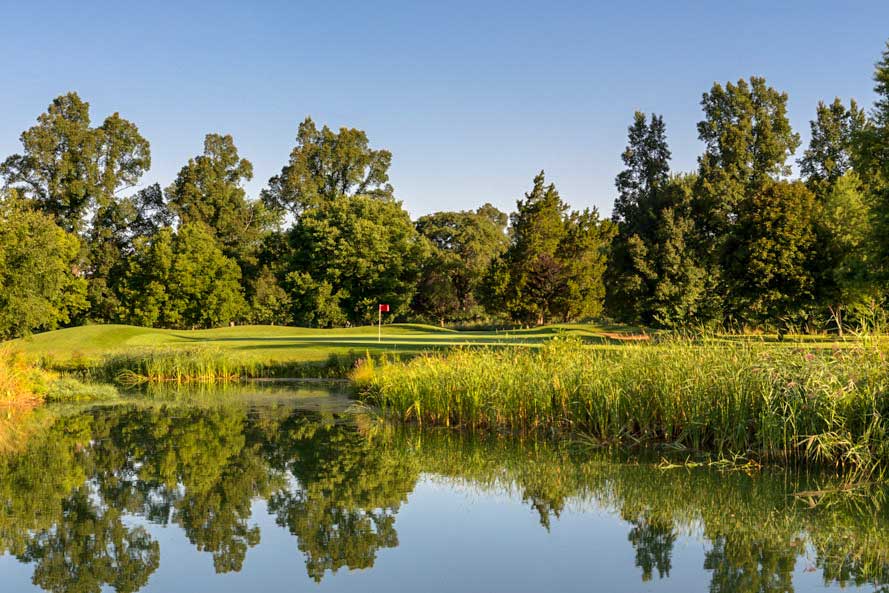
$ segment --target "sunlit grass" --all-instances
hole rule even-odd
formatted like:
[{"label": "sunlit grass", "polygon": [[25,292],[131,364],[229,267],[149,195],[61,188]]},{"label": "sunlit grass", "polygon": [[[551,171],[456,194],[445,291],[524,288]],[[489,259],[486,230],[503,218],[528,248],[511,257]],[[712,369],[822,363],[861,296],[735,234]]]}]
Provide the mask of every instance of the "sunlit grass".
[{"label": "sunlit grass", "polygon": [[714,452],[722,456],[753,456],[762,460],[793,460],[835,465],[842,469],[883,470],[889,459],[885,417],[889,407],[889,372],[884,361],[884,347],[878,342],[862,341],[851,347],[831,349],[784,348],[758,342],[700,343],[688,340],[669,340],[657,345],[630,345],[608,350],[585,347],[575,339],[553,341],[539,349],[459,349],[446,354],[428,354],[404,363],[367,363],[352,373],[364,400],[401,419],[426,424],[493,430],[551,430],[581,432],[600,443],[668,443],[675,447]]},{"label": "sunlit grass", "polygon": [[26,361],[24,357],[7,349],[2,349],[0,353],[0,407],[8,408],[17,407],[32,407],[42,401],[45,392],[51,379],[49,375]]}]

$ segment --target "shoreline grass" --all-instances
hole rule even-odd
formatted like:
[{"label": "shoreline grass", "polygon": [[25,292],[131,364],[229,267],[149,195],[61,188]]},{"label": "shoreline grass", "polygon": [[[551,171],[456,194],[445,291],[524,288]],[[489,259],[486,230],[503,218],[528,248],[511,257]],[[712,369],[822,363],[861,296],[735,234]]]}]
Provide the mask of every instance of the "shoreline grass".
[{"label": "shoreline grass", "polygon": [[599,444],[667,444],[678,449],[705,451],[724,457],[744,456],[766,461],[813,463],[837,466],[837,470],[883,474],[889,462],[888,423],[883,419],[889,412],[889,374],[881,341],[862,341],[851,347],[831,349],[777,348],[764,343],[744,342],[716,345],[677,339],[654,345],[630,345],[606,351],[585,347],[575,339],[553,341],[537,350],[459,349],[446,354],[425,354],[406,363],[370,362],[359,367],[351,374],[362,400],[403,421],[490,431],[529,431],[580,432]]},{"label": "shoreline grass", "polygon": [[51,375],[31,364],[21,355],[7,350],[0,350],[0,407],[7,408],[31,408],[41,403],[52,379]]},{"label": "shoreline grass", "polygon": [[358,361],[369,354],[360,355],[352,351],[345,353],[330,353],[326,359],[321,361],[286,361],[266,360],[215,347],[196,346],[188,348],[143,348],[108,354],[97,360],[62,361],[44,360],[43,364],[54,370],[91,381],[113,383],[126,387],[148,384],[174,384],[178,385],[199,384],[213,385],[238,382],[247,379],[280,378],[346,379]]}]

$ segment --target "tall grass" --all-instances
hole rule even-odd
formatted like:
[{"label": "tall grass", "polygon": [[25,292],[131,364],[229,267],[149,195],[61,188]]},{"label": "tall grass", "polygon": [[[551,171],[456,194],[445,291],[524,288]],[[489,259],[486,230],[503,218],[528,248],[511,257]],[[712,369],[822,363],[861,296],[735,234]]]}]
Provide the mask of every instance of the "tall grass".
[{"label": "tall grass", "polygon": [[719,345],[676,340],[654,345],[631,345],[603,352],[570,339],[556,340],[535,351],[520,349],[464,349],[441,355],[427,355],[405,363],[366,363],[352,374],[363,400],[405,420],[428,424],[495,430],[525,430],[542,429],[583,432],[599,443],[668,443],[675,447],[711,451],[723,456],[745,455],[767,460],[796,460],[834,464],[845,469],[883,470],[889,460],[886,416],[889,411],[889,372],[880,343],[864,341],[851,348],[811,351],[744,342]]},{"label": "tall grass", "polygon": [[20,355],[0,349],[0,407],[6,408],[15,407],[33,407],[41,402],[51,380],[51,376],[28,362]]},{"label": "tall grass", "polygon": [[0,454],[19,450],[38,426],[37,419],[42,417],[35,416],[33,409],[43,401],[52,381],[52,376],[29,363],[21,356],[5,350],[0,350]]},{"label": "tall grass", "polygon": [[354,367],[359,357],[355,353],[341,354],[332,354],[324,362],[271,362],[219,348],[205,347],[186,348],[175,347],[171,348],[149,348],[110,354],[99,360],[64,369],[90,378],[115,382],[127,386],[151,383],[191,384],[195,383],[210,384],[233,382],[248,378],[345,378]]},{"label": "tall grass", "polygon": [[178,348],[137,350],[108,355],[100,365],[100,373],[125,385],[134,385],[144,383],[217,383],[238,380],[243,376],[253,376],[261,373],[261,365],[256,361],[249,358],[237,358],[218,349],[204,348]]}]

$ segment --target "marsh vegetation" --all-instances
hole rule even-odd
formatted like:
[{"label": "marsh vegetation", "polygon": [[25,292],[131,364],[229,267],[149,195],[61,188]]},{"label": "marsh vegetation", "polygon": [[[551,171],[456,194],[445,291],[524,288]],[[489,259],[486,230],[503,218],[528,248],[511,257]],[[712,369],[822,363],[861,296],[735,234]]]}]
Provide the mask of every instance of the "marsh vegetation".
[{"label": "marsh vegetation", "polygon": [[406,363],[367,363],[352,373],[363,399],[401,421],[488,431],[581,433],[601,445],[665,445],[678,450],[711,452],[723,458],[743,457],[765,462],[820,464],[879,478],[889,463],[885,418],[889,410],[889,367],[885,364],[886,347],[879,339],[820,349],[745,341],[717,343],[682,339],[667,340],[656,345],[629,345],[611,349],[590,348],[573,339],[552,341],[538,349],[465,349],[417,357]]}]

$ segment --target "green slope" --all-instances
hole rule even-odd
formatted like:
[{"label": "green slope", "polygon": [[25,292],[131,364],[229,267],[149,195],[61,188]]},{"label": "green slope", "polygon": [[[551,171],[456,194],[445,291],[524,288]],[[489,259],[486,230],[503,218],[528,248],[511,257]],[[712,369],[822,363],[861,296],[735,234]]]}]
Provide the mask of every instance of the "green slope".
[{"label": "green slope", "polygon": [[228,349],[254,358],[271,361],[305,361],[324,360],[330,355],[357,351],[410,353],[466,345],[536,345],[557,335],[576,335],[593,343],[610,343],[615,336],[607,332],[616,329],[582,324],[555,325],[527,330],[488,332],[461,332],[416,324],[393,324],[382,327],[382,343],[377,342],[377,328],[372,326],[351,328],[319,329],[273,326],[241,326],[202,330],[165,330],[122,325],[94,325],[58,330],[34,335],[11,342],[11,347],[30,355],[50,357],[57,360],[98,358],[104,354],[132,349],[206,346]]}]

